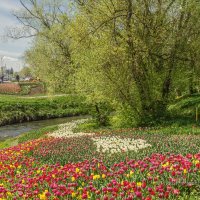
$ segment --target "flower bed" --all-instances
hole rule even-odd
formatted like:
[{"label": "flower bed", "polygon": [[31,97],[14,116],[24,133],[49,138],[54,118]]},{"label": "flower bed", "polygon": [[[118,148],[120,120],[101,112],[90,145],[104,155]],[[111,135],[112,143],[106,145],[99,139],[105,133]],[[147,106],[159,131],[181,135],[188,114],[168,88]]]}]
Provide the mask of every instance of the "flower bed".
[{"label": "flower bed", "polygon": [[19,84],[11,83],[2,83],[4,84],[0,84],[0,93],[5,94],[12,94],[12,93],[16,94],[20,92],[21,90],[21,86],[20,88]]},{"label": "flower bed", "polygon": [[86,160],[82,162],[70,163],[63,166],[57,164],[51,165],[47,164],[43,164],[33,157],[27,157],[27,153],[33,151],[37,146],[42,144],[47,141],[41,140],[27,143],[14,147],[0,151],[0,198],[11,199],[90,199],[131,199],[135,198],[148,200],[156,198],[170,198],[175,199],[180,195],[187,191],[188,193],[194,191],[199,188],[200,172],[200,154],[193,155],[189,154],[185,156],[169,154],[165,155],[159,154],[155,154],[140,160],[131,160],[127,159],[126,162],[120,162],[114,164],[108,168],[104,163],[96,159],[90,161]]},{"label": "flower bed", "polygon": [[[65,137],[39,139],[6,149],[0,150],[0,199],[42,199],[46,200],[57,199],[101,199],[106,200],[123,199],[127,200],[138,199],[146,200],[157,199],[188,199],[191,197],[198,199],[200,189],[199,185],[200,175],[200,169],[199,136],[168,136],[161,134],[142,134],[137,132],[104,134],[103,136],[98,133],[91,135],[75,135],[79,137]],[[109,145],[109,151],[101,151],[99,146],[100,142],[103,148],[103,145]],[[146,148],[130,149],[132,144]],[[110,154],[110,149],[121,149]],[[128,151],[121,151],[125,147]],[[72,127],[65,130],[71,130],[73,125]]]}]

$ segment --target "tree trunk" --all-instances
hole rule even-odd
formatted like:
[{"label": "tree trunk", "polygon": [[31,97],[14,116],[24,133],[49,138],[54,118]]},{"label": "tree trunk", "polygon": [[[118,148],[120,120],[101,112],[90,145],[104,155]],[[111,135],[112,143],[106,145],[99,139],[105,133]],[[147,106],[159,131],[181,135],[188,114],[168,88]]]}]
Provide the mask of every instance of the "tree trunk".
[{"label": "tree trunk", "polygon": [[128,50],[127,48],[128,54],[128,59],[130,70],[131,68],[133,78],[136,84],[140,95],[142,106],[142,111],[141,115],[147,115],[147,113],[149,109],[150,96],[148,87],[148,82],[146,76],[146,71],[142,68],[144,67],[140,57],[140,55],[136,54],[137,49],[134,46],[134,42],[132,36],[132,24],[131,26],[132,21],[133,9],[133,5],[132,0],[127,0],[127,11],[126,26],[127,38]]},{"label": "tree trunk", "polygon": [[194,86],[195,86],[194,82],[195,76],[194,78],[195,74],[195,61],[196,60],[192,59],[190,65],[191,63],[191,71],[189,79],[189,94],[191,95],[197,92],[196,91],[196,90]]}]

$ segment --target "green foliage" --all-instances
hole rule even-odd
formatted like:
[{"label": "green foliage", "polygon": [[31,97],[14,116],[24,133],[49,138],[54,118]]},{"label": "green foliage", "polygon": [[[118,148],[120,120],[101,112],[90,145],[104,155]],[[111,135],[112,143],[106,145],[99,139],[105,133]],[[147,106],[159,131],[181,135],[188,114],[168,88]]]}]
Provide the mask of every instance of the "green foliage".
[{"label": "green foliage", "polygon": [[[186,96],[176,100],[175,102],[168,107],[168,109],[172,116],[176,116],[176,118],[186,118],[194,123],[200,124],[199,118],[200,106],[200,95],[198,94],[194,94],[192,95]],[[194,121],[196,120],[196,113],[198,116],[198,122]]]},{"label": "green foliage", "polygon": [[33,75],[32,71],[30,67],[23,67],[19,73],[20,77],[32,77]]},{"label": "green foliage", "polygon": [[[35,74],[45,82],[49,91],[53,92],[80,93],[87,97],[91,104],[98,105],[99,102],[107,102],[112,105],[115,105],[114,110],[118,109],[119,105],[125,105],[131,108],[124,112],[119,109],[119,114],[115,119],[119,126],[130,126],[134,125],[133,118],[136,118],[136,123],[143,121],[148,123],[158,118],[162,119],[168,115],[166,107],[171,104],[176,97],[197,91],[199,91],[199,73],[200,33],[195,30],[200,30],[200,3],[195,0],[185,1],[186,0],[174,1],[154,1],[148,0],[144,2],[141,0],[136,1],[130,0],[120,0],[108,1],[100,0],[98,1],[76,1],[72,2],[72,9],[68,9],[66,13],[61,12],[63,7],[66,7],[66,2],[60,1],[55,1],[56,3],[47,0],[43,3],[39,1],[37,5],[30,1],[27,2],[28,7],[23,6],[25,17],[21,17],[20,13],[16,15],[21,23],[27,27],[32,27],[38,31],[32,46],[26,53],[26,60],[33,69]],[[108,124],[108,113],[104,112],[105,108],[99,112],[97,108],[94,116],[100,124],[104,125]],[[39,27],[34,24],[40,24]],[[105,105],[99,105],[101,108]]]},{"label": "green foliage", "polygon": [[97,123],[95,123],[97,122],[93,120],[89,120],[85,122],[78,125],[73,131],[76,132],[84,132],[91,131],[89,132],[93,131],[96,131],[99,127]]},{"label": "green foliage", "polygon": [[23,95],[28,95],[30,93],[31,87],[30,85],[23,85],[22,87],[21,85],[21,90],[20,94]]},{"label": "green foliage", "polygon": [[93,104],[92,103],[92,108],[90,113],[91,115],[95,120],[99,127],[100,126],[105,126],[109,125],[109,116],[112,111],[112,109],[111,105],[107,102],[103,101],[105,102],[97,102]]},{"label": "green foliage", "polygon": [[45,87],[44,83],[40,82],[20,82],[19,84],[21,88],[20,95],[26,95],[30,94],[31,90],[31,89],[39,87],[41,87],[44,93],[45,93]]},{"label": "green foliage", "polygon": [[115,115],[111,117],[111,123],[113,127],[118,128],[124,128],[135,127],[137,126],[139,122],[138,119],[137,114],[133,112],[133,109],[129,106],[125,106],[127,107],[123,107],[117,111]]},{"label": "green foliage", "polygon": [[[64,27],[55,24],[48,30],[45,29],[41,31],[42,34],[35,38],[35,42],[33,46],[26,52],[26,59],[29,64],[33,70],[34,75],[36,76],[46,83],[48,91],[52,93],[59,93],[57,92],[66,93],[74,93],[75,78],[74,75],[76,67],[73,63],[71,59],[71,54],[69,34],[69,28],[67,23],[68,19],[62,18],[59,19],[62,21]],[[47,44],[48,41],[48,46]]]},{"label": "green foliage", "polygon": [[192,95],[183,97],[176,100],[175,103],[174,103],[169,106],[169,110],[178,109],[187,109],[192,108],[199,107],[200,103],[200,94],[194,94]]},{"label": "green foliage", "polygon": [[35,120],[53,118],[61,117],[74,116],[83,114],[87,114],[89,110],[89,106],[85,102],[85,98],[81,96],[75,95],[68,95],[64,96],[55,96],[42,98],[38,97],[30,98],[11,96],[0,96],[0,125],[10,124],[19,122]]}]

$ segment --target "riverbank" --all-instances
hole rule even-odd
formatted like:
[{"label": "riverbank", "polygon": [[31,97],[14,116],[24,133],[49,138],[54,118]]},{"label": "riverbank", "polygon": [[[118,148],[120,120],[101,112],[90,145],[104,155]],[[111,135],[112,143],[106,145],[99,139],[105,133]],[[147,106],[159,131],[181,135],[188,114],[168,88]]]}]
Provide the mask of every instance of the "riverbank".
[{"label": "riverbank", "polygon": [[45,137],[45,133],[49,133],[54,131],[58,129],[58,125],[52,125],[54,126],[49,126],[45,127],[35,130],[29,131],[20,135],[13,137],[1,138],[0,143],[0,149],[8,148],[14,146],[15,146],[22,143],[27,141],[36,139]]},{"label": "riverbank", "polygon": [[[87,116],[78,116],[80,117],[75,117],[59,118],[55,119],[32,122],[25,123],[2,127],[0,127],[0,144],[0,149],[6,148],[20,144],[25,142],[31,140],[42,138],[46,136],[47,132],[49,137],[52,132],[52,136],[56,135],[60,133],[67,133],[72,135],[74,134],[74,130],[78,125],[83,123],[87,121],[88,120]],[[8,128],[12,126],[12,130],[8,130],[9,134],[10,135],[1,135],[1,131],[5,134],[6,134],[6,129],[10,129]],[[15,129],[17,133],[13,134],[13,132]],[[5,129],[1,130],[3,127]]]},{"label": "riverbank", "polygon": [[0,141],[1,139],[1,138],[12,137],[14,137],[26,132],[37,130],[42,128],[54,125],[57,125],[69,122],[71,121],[80,119],[88,117],[88,116],[83,115],[85,116],[66,117],[64,118],[58,118],[43,120],[26,122],[13,124],[9,125],[1,126],[0,129]]},{"label": "riverbank", "polygon": [[8,95],[0,95],[0,126],[11,124],[24,122],[31,121],[41,120],[54,118],[67,117],[82,115],[88,114],[89,106],[84,103],[85,98],[77,95],[57,96],[38,97],[32,98],[22,98],[18,96]]}]

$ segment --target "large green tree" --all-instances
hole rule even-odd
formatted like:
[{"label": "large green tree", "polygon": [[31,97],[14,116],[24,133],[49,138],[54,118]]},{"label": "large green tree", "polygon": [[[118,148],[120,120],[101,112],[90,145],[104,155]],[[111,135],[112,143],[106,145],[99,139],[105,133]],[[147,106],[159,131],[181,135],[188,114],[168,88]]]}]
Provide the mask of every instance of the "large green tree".
[{"label": "large green tree", "polygon": [[[105,96],[109,95],[113,99],[117,96],[120,102],[124,102],[132,107],[133,111],[142,118],[147,115],[157,117],[165,113],[166,107],[174,96],[174,89],[180,86],[176,84],[180,78],[180,69],[186,78],[193,79],[197,70],[198,66],[194,70],[196,58],[193,57],[199,48],[199,35],[198,31],[199,23],[196,21],[199,16],[199,3],[191,0],[169,1],[142,0],[138,1],[129,0],[91,1],[78,1],[79,5],[79,11],[76,18],[77,27],[75,35],[79,37],[80,44],[78,54],[77,61],[81,62],[81,56],[83,61],[81,65],[88,75],[87,80],[90,76],[99,81],[99,88],[95,90],[96,83],[93,90],[103,92]],[[192,44],[196,44],[195,48]],[[190,84],[194,81],[190,80]],[[83,25],[80,28],[79,24]],[[88,66],[88,71],[85,67]]]},{"label": "large green tree", "polygon": [[200,14],[200,3],[195,0],[102,0],[95,1],[93,0],[78,0],[70,1],[71,5],[71,10],[68,9],[64,11],[65,1],[51,0],[45,1],[29,0],[29,7],[21,0],[24,11],[16,15],[25,27],[33,28],[36,34],[33,47],[27,53],[27,60],[54,90],[66,90],[67,86],[85,94],[90,101],[94,103],[99,112],[98,103],[107,102],[113,104],[115,108],[127,108],[131,111],[133,116],[140,121],[148,117],[153,118],[165,115],[167,106],[177,95],[196,92],[199,86],[198,73],[199,75],[200,24],[199,20]]}]

